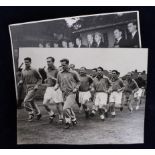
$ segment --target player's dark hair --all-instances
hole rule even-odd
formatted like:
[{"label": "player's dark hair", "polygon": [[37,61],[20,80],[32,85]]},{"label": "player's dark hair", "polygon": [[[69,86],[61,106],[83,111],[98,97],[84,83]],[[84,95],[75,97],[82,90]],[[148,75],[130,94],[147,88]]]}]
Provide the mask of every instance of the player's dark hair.
[{"label": "player's dark hair", "polygon": [[121,73],[116,70],[112,70],[113,73],[114,71],[117,75],[121,75],[119,74]]},{"label": "player's dark hair", "polygon": [[86,67],[80,67],[82,68],[86,70]]},{"label": "player's dark hair", "polygon": [[65,58],[59,61],[62,62],[66,62],[66,64],[69,64],[69,60]]},{"label": "player's dark hair", "polygon": [[25,59],[24,57],[24,60],[28,60],[30,63],[32,61],[30,57],[26,57]]},{"label": "player's dark hair", "polygon": [[97,73],[97,68],[94,68],[91,70],[95,70]]},{"label": "player's dark hair", "polygon": [[51,57],[47,57],[46,59],[51,59],[53,63],[54,61],[55,63],[55,58]]},{"label": "player's dark hair", "polygon": [[98,67],[99,70],[100,68],[103,72],[105,70],[101,67]]}]

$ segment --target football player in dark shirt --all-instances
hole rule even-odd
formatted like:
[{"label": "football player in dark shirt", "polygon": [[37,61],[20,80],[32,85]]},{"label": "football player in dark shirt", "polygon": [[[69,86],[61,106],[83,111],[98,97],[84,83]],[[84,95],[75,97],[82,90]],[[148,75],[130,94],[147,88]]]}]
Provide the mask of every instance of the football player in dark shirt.
[{"label": "football player in dark shirt", "polygon": [[131,113],[133,110],[133,109],[132,105],[134,101],[134,93],[137,92],[138,88],[139,89],[137,84],[135,80],[133,79],[132,78],[132,74],[129,72],[126,76],[126,81],[125,79],[124,83],[123,98],[124,102],[127,102],[128,108],[130,111]]},{"label": "football player in dark shirt", "polygon": [[135,92],[134,97],[137,102],[136,110],[138,110],[142,100],[142,98],[144,95],[144,94],[146,87],[146,81],[142,78],[142,74],[140,73],[139,72],[138,76],[139,77],[134,80],[137,82],[139,88],[137,92]]},{"label": "football player in dark shirt", "polygon": [[110,96],[109,98],[109,102],[111,114],[114,118],[116,114],[115,111],[115,107],[123,109],[122,108],[122,93],[124,85],[123,82],[119,77],[119,72],[117,70],[113,70],[112,73],[111,83],[111,87],[109,89]]},{"label": "football player in dark shirt", "polygon": [[90,101],[91,95],[90,91],[92,82],[93,82],[92,78],[90,76],[86,75],[86,69],[85,67],[81,67],[80,70],[80,80],[79,95],[79,101],[81,104],[85,112],[85,115],[87,119],[89,116],[89,108],[87,106],[88,102]]}]

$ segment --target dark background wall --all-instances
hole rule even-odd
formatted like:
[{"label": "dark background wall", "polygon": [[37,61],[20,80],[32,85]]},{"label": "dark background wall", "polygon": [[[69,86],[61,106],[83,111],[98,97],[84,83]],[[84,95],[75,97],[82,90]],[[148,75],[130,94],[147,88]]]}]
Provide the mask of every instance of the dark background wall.
[{"label": "dark background wall", "polygon": [[[1,49],[0,47],[1,52],[0,59],[0,92],[0,105],[1,103],[0,112],[0,125],[1,123],[0,132],[0,146],[3,148],[13,148],[17,147],[16,142],[16,100],[15,89],[13,68],[12,57],[8,27],[9,24],[31,21],[47,19],[58,18],[62,17],[83,15],[103,13],[109,12],[126,11],[131,11],[140,10],[140,22],[142,43],[142,47],[149,48],[148,69],[148,84],[147,97],[145,123],[145,134],[144,138],[145,144],[120,145],[102,145],[84,146],[82,147],[96,148],[155,148],[155,103],[154,99],[155,85],[155,53],[154,55],[155,47],[155,29],[154,31],[155,25],[155,7],[0,7],[0,43]],[[42,148],[40,147],[48,148],[46,147],[55,148],[70,148],[70,146],[55,145],[33,146],[28,145],[26,146],[18,146],[18,148],[29,147],[37,147]],[[77,146],[72,146],[73,149]],[[83,146],[79,146],[77,148],[81,147]]]}]

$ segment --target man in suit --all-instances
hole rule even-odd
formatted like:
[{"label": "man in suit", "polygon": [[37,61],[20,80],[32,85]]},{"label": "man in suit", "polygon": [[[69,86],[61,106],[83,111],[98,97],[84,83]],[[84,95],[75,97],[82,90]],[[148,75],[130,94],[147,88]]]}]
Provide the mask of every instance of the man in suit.
[{"label": "man in suit", "polygon": [[128,24],[128,30],[130,34],[128,37],[128,47],[137,48],[140,46],[139,43],[139,37],[137,29],[137,26],[135,22],[131,22],[129,23]]},{"label": "man in suit", "polygon": [[98,48],[102,48],[106,47],[106,46],[102,39],[102,34],[98,32],[96,32],[94,36],[95,44],[94,42],[94,47]]},{"label": "man in suit", "polygon": [[94,42],[93,35],[91,34],[87,34],[88,47],[87,45],[88,48],[93,48],[94,46]]},{"label": "man in suit", "polygon": [[126,47],[126,41],[122,36],[122,31],[121,30],[117,28],[117,29],[114,30],[114,36],[115,40],[114,45],[115,48],[121,48]]}]

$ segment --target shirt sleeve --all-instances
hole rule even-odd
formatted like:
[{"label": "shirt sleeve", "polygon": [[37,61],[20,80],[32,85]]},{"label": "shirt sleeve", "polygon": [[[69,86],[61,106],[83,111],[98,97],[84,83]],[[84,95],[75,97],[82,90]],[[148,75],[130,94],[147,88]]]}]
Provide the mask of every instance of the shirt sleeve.
[{"label": "shirt sleeve", "polygon": [[89,84],[92,84],[93,83],[93,79],[90,77],[88,77]]},{"label": "shirt sleeve", "polygon": [[124,87],[124,84],[122,80],[120,78],[119,84],[121,88]]},{"label": "shirt sleeve", "polygon": [[80,81],[79,76],[75,73],[73,73],[73,77],[76,82],[77,85],[76,86],[77,90],[80,86]]},{"label": "shirt sleeve", "polygon": [[111,85],[111,83],[108,77],[107,79],[108,87],[112,86]]},{"label": "shirt sleeve", "polygon": [[36,70],[34,70],[34,75],[37,80],[37,85],[40,85],[42,82],[42,78],[38,71]]},{"label": "shirt sleeve", "polygon": [[60,85],[60,73],[58,73],[57,76],[57,84]]},{"label": "shirt sleeve", "polygon": [[56,70],[55,74],[55,78],[57,78],[58,74],[58,70]]},{"label": "shirt sleeve", "polygon": [[20,82],[21,80],[23,84],[25,81],[24,75],[23,74],[23,70],[21,73],[21,77]]},{"label": "shirt sleeve", "polygon": [[134,80],[133,79],[134,85],[134,89],[135,89],[139,88],[137,82]]},{"label": "shirt sleeve", "polygon": [[74,80],[78,83],[79,82],[80,82],[79,76],[75,73],[73,73]]},{"label": "shirt sleeve", "polygon": [[92,87],[92,88],[96,90],[95,80],[93,80]]}]

